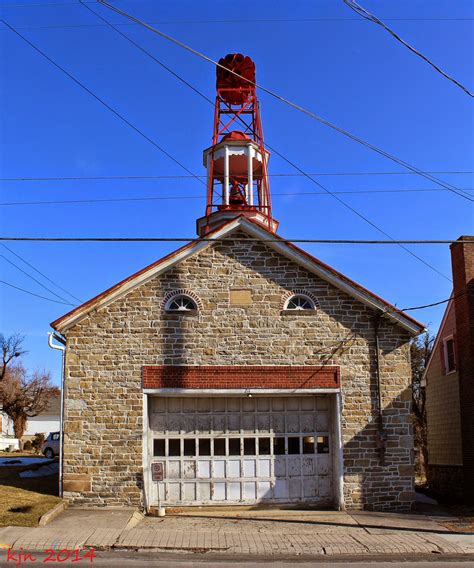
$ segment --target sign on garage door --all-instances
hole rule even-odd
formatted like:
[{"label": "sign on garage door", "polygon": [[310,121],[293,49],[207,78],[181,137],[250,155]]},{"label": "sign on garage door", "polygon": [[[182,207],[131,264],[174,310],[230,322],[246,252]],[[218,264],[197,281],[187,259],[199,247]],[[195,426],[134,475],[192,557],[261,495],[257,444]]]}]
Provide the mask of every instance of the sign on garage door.
[{"label": "sign on garage door", "polygon": [[[319,396],[198,398],[178,397],[150,398],[151,463],[160,462],[164,467],[161,495],[166,505],[199,505],[223,503],[290,502],[330,502],[332,495],[332,460],[330,432],[329,397]],[[157,486],[152,484],[152,503],[157,501]]]}]

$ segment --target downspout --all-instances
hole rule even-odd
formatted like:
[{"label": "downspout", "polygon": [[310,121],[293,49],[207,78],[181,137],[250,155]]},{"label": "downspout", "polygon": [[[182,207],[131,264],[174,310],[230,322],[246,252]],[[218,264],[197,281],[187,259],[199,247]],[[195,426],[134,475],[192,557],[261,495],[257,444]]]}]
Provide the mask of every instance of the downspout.
[{"label": "downspout", "polygon": [[378,430],[377,437],[377,447],[379,451],[379,455],[380,465],[384,465],[385,461],[386,439],[383,422],[381,392],[380,369],[379,346],[379,326],[380,320],[383,315],[383,312],[377,314],[374,318],[374,328],[375,350],[375,366],[377,398],[378,414],[377,419]]},{"label": "downspout", "polygon": [[[62,351],[62,361],[61,384],[60,411],[60,437],[59,470],[59,496],[63,498],[63,471],[64,437],[64,430],[63,426],[64,416],[64,390],[65,366],[66,340],[54,332],[48,332],[48,344],[50,348]],[[61,345],[53,343],[53,338],[57,340]]]}]

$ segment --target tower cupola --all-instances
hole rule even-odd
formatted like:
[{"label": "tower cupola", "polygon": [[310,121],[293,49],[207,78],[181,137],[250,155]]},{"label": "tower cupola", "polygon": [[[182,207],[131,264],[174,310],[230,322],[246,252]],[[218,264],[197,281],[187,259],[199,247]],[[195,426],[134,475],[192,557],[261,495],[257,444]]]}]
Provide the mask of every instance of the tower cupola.
[{"label": "tower cupola", "polygon": [[207,170],[207,194],[206,215],[197,221],[197,231],[199,236],[204,236],[219,225],[238,216],[245,216],[262,225],[272,232],[276,232],[279,223],[272,216],[268,174],[269,152],[265,149],[255,82],[255,64],[250,58],[239,54],[229,54],[218,62],[223,67],[217,67],[217,93],[215,107],[212,146],[204,150],[203,163]]}]

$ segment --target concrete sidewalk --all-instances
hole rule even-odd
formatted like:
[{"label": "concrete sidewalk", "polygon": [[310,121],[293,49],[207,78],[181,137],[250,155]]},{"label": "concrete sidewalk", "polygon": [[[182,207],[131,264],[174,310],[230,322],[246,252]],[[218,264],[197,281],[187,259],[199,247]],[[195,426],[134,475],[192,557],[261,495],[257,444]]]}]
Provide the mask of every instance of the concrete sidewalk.
[{"label": "concrete sidewalk", "polygon": [[99,510],[71,508],[67,510],[46,527],[37,528],[8,527],[0,529],[0,546],[39,552],[48,548],[69,550],[91,548],[98,550],[116,549],[147,550],[174,552],[207,552],[272,556],[337,555],[385,555],[474,554],[474,534],[450,533],[440,522],[439,518],[416,514],[375,513],[361,512],[260,510],[244,511],[233,509],[210,511],[198,509],[160,518],[142,516],[131,509]]}]

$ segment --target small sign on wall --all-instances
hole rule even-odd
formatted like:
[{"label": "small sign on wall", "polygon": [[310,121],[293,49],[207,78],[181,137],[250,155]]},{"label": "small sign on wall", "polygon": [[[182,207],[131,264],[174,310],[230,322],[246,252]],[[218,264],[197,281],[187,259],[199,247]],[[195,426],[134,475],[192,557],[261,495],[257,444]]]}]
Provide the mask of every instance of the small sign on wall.
[{"label": "small sign on wall", "polygon": [[152,463],[151,465],[152,471],[152,480],[155,481],[162,481],[163,479],[164,465],[161,461],[156,463]]}]

